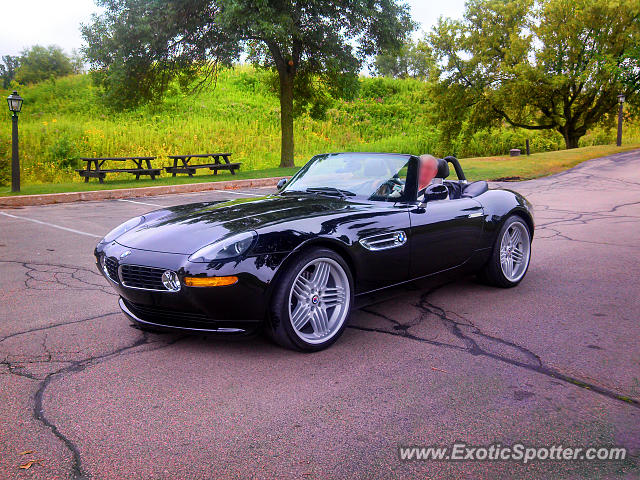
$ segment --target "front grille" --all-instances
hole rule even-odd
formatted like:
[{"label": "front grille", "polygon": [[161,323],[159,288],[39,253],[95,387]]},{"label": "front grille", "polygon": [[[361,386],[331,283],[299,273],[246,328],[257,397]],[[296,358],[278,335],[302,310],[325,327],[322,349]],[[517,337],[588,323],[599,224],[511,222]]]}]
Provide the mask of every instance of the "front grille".
[{"label": "front grille", "polygon": [[165,270],[157,268],[125,264],[120,266],[120,279],[123,286],[148,290],[158,290],[165,291],[167,290],[162,283],[162,276]]},{"label": "front grille", "polygon": [[105,266],[107,275],[115,282],[118,282],[118,264],[116,259],[112,257],[107,257],[105,260]]},{"label": "front grille", "polygon": [[124,299],[125,304],[135,316],[143,320],[154,323],[171,326],[191,324],[191,326],[211,327],[216,321],[207,317],[206,315],[199,313],[179,311],[172,310],[162,307],[134,304]]}]

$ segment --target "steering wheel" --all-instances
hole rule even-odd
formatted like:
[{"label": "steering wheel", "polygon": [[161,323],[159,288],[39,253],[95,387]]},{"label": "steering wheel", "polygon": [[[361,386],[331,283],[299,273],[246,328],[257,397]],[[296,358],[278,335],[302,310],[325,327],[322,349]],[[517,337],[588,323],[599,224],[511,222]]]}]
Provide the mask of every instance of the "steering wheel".
[{"label": "steering wheel", "polygon": [[395,187],[400,187],[401,190],[404,190],[404,185],[405,185],[403,181],[396,177],[392,177],[377,187],[374,193],[374,196],[383,196],[391,199],[390,195],[395,191]]}]

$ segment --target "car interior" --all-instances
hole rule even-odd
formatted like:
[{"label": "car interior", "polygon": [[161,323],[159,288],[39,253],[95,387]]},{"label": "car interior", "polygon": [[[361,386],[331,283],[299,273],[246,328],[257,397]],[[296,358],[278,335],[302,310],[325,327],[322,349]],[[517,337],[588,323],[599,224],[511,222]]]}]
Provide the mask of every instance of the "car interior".
[{"label": "car interior", "polygon": [[[443,159],[436,159],[437,163],[437,172],[430,185],[425,189],[417,193],[419,198],[425,194],[425,191],[431,190],[436,185],[444,185],[449,193],[448,199],[474,198],[489,190],[487,182],[482,180],[468,183],[461,166],[457,158],[450,156]],[[406,166],[402,171],[395,174],[376,189],[375,193],[370,198],[371,200],[392,201],[396,201],[403,195],[407,174]],[[372,176],[376,174],[379,167],[377,164],[370,163],[365,166],[365,172]],[[458,180],[446,180],[450,175],[450,171],[449,163],[453,164]],[[369,173],[366,169],[372,170]]]},{"label": "car interior", "polygon": [[[488,190],[488,184],[484,180],[467,183],[466,179],[459,162],[455,157],[447,157],[443,159],[437,159],[438,165],[438,169],[434,180],[438,181],[444,184],[449,191],[449,199],[472,198],[478,196]],[[446,180],[450,173],[449,162],[453,165],[458,177],[458,181],[452,180]]]}]

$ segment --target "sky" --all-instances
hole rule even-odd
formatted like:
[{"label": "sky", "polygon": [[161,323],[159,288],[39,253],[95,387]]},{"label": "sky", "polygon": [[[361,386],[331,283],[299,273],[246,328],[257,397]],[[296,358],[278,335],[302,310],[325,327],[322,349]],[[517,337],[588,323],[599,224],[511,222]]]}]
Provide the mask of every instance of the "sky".
[{"label": "sky", "polygon": [[[97,12],[97,8],[92,0],[22,0],[18,2],[10,2],[6,0],[0,0],[0,16],[3,20],[0,30],[0,55],[17,55],[24,49],[37,44],[45,46],[58,45],[68,53],[80,48],[83,43],[80,31],[80,23],[90,23],[92,13]],[[464,0],[406,0],[411,8],[412,16],[421,26],[413,36],[418,39],[435,24],[440,16],[461,18],[464,7]],[[18,15],[17,21],[10,20],[12,14]]]}]

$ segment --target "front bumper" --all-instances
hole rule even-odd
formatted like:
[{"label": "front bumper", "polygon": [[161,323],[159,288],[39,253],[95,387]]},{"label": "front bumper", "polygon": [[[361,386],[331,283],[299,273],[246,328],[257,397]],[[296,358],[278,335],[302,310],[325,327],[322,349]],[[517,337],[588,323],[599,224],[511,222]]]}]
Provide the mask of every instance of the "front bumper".
[{"label": "front bumper", "polygon": [[222,326],[218,322],[210,324],[204,323],[200,324],[184,318],[176,318],[174,322],[164,317],[150,317],[142,318],[137,308],[127,302],[121,297],[119,300],[119,305],[123,313],[132,321],[142,326],[161,329],[174,330],[179,330],[192,332],[211,333],[219,333],[227,335],[245,335],[251,333],[255,328],[250,328],[251,324],[243,325],[243,328],[228,326]]},{"label": "front bumper", "polygon": [[[189,256],[131,249],[113,242],[107,245],[101,244],[95,250],[97,267],[120,296],[120,306],[125,314],[134,321],[148,326],[197,331],[236,333],[253,330],[266,316],[274,275],[287,254],[271,254],[218,263],[194,263],[187,261]],[[148,267],[176,272],[181,282],[180,290],[176,292],[167,290],[135,288],[123,284],[122,277],[117,274],[112,277],[103,270],[101,263],[103,257],[110,259],[110,263],[117,262],[118,270],[121,265]],[[236,275],[239,281],[233,285],[214,287],[188,287],[183,283],[184,276],[205,277]]]}]

